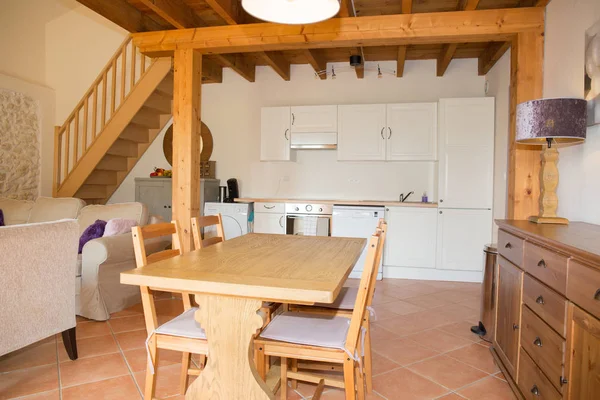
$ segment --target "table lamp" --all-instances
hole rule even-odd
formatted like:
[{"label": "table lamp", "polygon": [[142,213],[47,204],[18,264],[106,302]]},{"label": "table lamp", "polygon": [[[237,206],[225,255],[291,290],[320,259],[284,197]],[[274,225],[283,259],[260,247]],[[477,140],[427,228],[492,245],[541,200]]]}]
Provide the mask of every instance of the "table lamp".
[{"label": "table lamp", "polygon": [[559,99],[546,99],[529,101],[519,104],[517,108],[516,125],[516,142],[523,144],[544,146],[541,156],[541,167],[540,176],[541,190],[539,202],[540,206],[539,215],[529,217],[530,221],[541,224],[569,224],[568,219],[558,217],[556,213],[558,205],[558,198],[556,192],[559,179],[559,172],[557,167],[558,157],[558,151],[553,144],[577,143],[583,142],[586,137],[587,102],[581,99],[561,98]]}]

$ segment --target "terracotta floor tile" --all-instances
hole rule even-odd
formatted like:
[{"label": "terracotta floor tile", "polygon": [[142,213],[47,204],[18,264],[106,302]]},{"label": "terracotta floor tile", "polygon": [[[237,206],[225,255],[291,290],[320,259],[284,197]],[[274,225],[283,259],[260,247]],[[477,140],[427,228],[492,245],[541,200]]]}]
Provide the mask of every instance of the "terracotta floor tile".
[{"label": "terracotta floor tile", "polygon": [[402,315],[411,314],[417,312],[423,311],[426,309],[419,306],[411,303],[400,300],[396,300],[396,301],[383,304],[383,305],[378,306],[376,310],[385,310],[389,311],[398,315]]},{"label": "terracotta floor tile", "polygon": [[385,319],[387,320],[378,321],[377,324],[387,330],[399,336],[403,336],[418,332],[426,329],[430,328],[429,322],[422,317],[419,321],[413,317],[416,314],[411,314],[404,316],[399,316],[395,318]]},{"label": "terracotta floor tile", "polygon": [[481,340],[479,336],[470,331],[471,326],[475,325],[475,322],[465,321],[461,321],[451,324],[442,326],[437,329],[450,333],[461,338],[469,340],[473,342],[480,342]]},{"label": "terracotta floor tile", "polygon": [[[333,388],[329,389],[326,388],[321,398],[325,400],[346,400],[345,393],[342,389]],[[370,394],[366,392],[365,400],[381,400],[385,398],[374,392]],[[311,399],[313,397],[306,397],[307,399]]]},{"label": "terracotta floor tile", "polygon": [[[380,322],[386,320],[398,317],[400,315],[388,309],[382,308],[382,305],[373,306],[375,313],[376,317],[375,320]],[[387,303],[387,304],[391,304],[392,303]],[[396,299],[393,300],[397,301]],[[384,307],[386,304],[383,305]]]},{"label": "terracotta floor tile", "polygon": [[455,393],[451,393],[436,399],[439,400],[464,400],[464,397],[461,396]]},{"label": "terracotta floor tile", "polygon": [[398,335],[382,327],[377,322],[373,322],[370,324],[370,328],[372,341],[381,341],[395,339],[400,337]]},{"label": "terracotta floor tile", "polygon": [[75,386],[63,389],[62,400],[95,400],[99,399],[108,400],[129,400],[142,398],[135,384],[131,375],[128,375],[91,383]]},{"label": "terracotta floor tile", "polygon": [[57,346],[55,341],[47,341],[41,344],[37,343],[5,355],[0,358],[0,373],[5,372],[47,365],[56,364],[57,356],[56,346]]},{"label": "terracotta floor tile", "polygon": [[373,390],[381,394],[389,399],[416,400],[433,399],[441,396],[449,392],[449,390],[406,369],[399,369],[373,378]]},{"label": "terracotta floor tile", "polygon": [[380,305],[396,301],[398,301],[398,299],[394,297],[387,295],[382,292],[378,292],[376,291],[373,298],[372,304],[375,306],[380,306]]},{"label": "terracotta floor tile", "polygon": [[119,318],[129,316],[142,315],[143,313],[143,308],[141,303],[140,303],[127,308],[118,312],[111,314],[110,318],[112,319],[115,318]]},{"label": "terracotta floor tile", "polygon": [[115,354],[111,354],[80,359],[63,363],[60,364],[61,382],[64,387],[74,386],[124,375],[127,375],[129,372],[122,356],[119,352]]},{"label": "terracotta floor tile", "polygon": [[58,375],[58,369],[56,364],[11,372],[0,375],[0,398],[1,400],[56,390],[59,388]]},{"label": "terracotta floor tile", "polygon": [[503,373],[501,371],[493,375],[495,377],[504,381],[506,381],[506,379]]},{"label": "terracotta floor tile", "polygon": [[478,312],[480,312],[481,303],[481,299],[480,295],[474,295],[470,297],[457,303],[473,309],[474,310]]},{"label": "terracotta floor tile", "polygon": [[410,364],[432,357],[439,355],[439,352],[422,346],[413,341],[408,339],[401,338],[399,339],[379,343],[377,342],[373,343],[373,350],[381,356],[385,357],[403,366]]},{"label": "terracotta floor tile", "polygon": [[19,397],[19,400],[58,400],[60,399],[60,395],[59,390],[54,390],[50,391],[37,394],[21,397]]},{"label": "terracotta floor tile", "polygon": [[408,368],[414,372],[426,377],[443,386],[453,390],[460,388],[488,376],[488,374],[449,357],[443,355],[411,365]]},{"label": "terracotta floor tile", "polygon": [[123,351],[132,349],[141,348],[145,348],[145,342],[148,336],[146,330],[136,330],[138,331],[133,331],[114,334],[120,347]]},{"label": "terracotta floor tile", "polygon": [[472,345],[458,349],[446,354],[449,356],[488,373],[492,374],[500,371],[494,362],[489,349],[485,346],[482,346],[478,344],[472,344]]},{"label": "terracotta floor tile", "polygon": [[432,311],[443,314],[449,321],[453,322],[457,322],[465,320],[473,320],[474,322],[479,320],[479,312],[460,304],[450,304],[436,308]]},{"label": "terracotta floor tile", "polygon": [[474,342],[458,337],[452,334],[436,329],[425,331],[412,335],[406,337],[413,340],[421,345],[443,353],[462,347],[466,346]]},{"label": "terracotta floor tile", "polygon": [[[286,399],[291,400],[302,400],[305,398],[304,397],[294,390],[288,384],[287,395]],[[279,389],[276,393],[275,399],[279,400],[281,397],[281,390]]]},{"label": "terracotta floor tile", "polygon": [[458,391],[458,394],[470,400],[514,400],[516,399],[508,383],[494,377],[488,377],[472,385]]},{"label": "terracotta floor tile", "polygon": [[[178,395],[180,394],[180,375],[181,369],[180,365],[169,365],[171,366],[159,367],[157,370],[157,374],[156,397],[161,398]],[[144,391],[145,377],[145,371],[141,371],[134,374],[136,380],[142,391]]]},{"label": "terracotta floor tile", "polygon": [[[91,338],[77,339],[77,344],[78,358],[80,359],[106,354],[116,353],[119,351],[116,343],[112,335],[105,336],[93,337]],[[59,362],[66,362],[71,361],[68,356],[63,344],[59,344],[58,348],[59,358]]]},{"label": "terracotta floor tile", "polygon": [[384,292],[385,295],[393,297],[399,300],[402,300],[423,295],[422,291],[417,289],[413,289],[414,284],[410,285],[402,286],[394,286],[387,288]]},{"label": "terracotta floor tile", "polygon": [[400,367],[401,365],[383,356],[378,353],[373,351],[372,354],[372,375],[376,375],[388,372],[392,370]]},{"label": "terracotta floor tile", "polygon": [[[134,372],[145,371],[147,364],[147,352],[145,348],[137,349],[126,351],[123,353],[133,373]],[[182,354],[181,352],[159,349],[158,354],[158,363],[159,367],[176,364],[180,364],[182,361]]]},{"label": "terracotta floor tile", "polygon": [[[78,323],[76,327],[76,334],[77,340],[86,338],[90,337],[103,336],[110,335],[111,333],[107,322],[89,321],[87,322]],[[60,334],[58,337],[61,342],[62,340]]]},{"label": "terracotta floor tile", "polygon": [[109,320],[110,327],[114,333],[118,333],[130,331],[140,330],[146,328],[145,324],[144,315],[138,315],[136,316],[125,317]]},{"label": "terracotta floor tile", "polygon": [[428,309],[443,306],[448,304],[448,301],[432,296],[429,293],[425,295],[421,295],[414,297],[409,298],[404,300],[405,301],[423,308]]},{"label": "terracotta floor tile", "polygon": [[473,298],[473,293],[467,292],[463,290],[457,289],[453,289],[434,293],[432,296],[445,301],[448,303],[457,303],[469,299]]}]

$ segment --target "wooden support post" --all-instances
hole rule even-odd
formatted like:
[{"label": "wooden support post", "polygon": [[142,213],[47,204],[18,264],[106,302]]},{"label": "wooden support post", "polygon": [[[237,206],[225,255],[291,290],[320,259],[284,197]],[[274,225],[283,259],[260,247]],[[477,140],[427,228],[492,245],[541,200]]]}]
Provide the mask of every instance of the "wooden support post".
[{"label": "wooden support post", "polygon": [[199,216],[200,202],[200,135],[202,63],[202,56],[198,51],[188,49],[174,51],[174,90],[173,113],[173,164],[172,197],[173,219],[178,221],[182,232],[182,248],[184,252],[190,251],[192,247],[191,218]]},{"label": "wooden support post", "polygon": [[544,31],[523,32],[518,34],[512,43],[511,56],[510,116],[508,183],[507,219],[526,219],[530,216],[538,214],[539,208],[540,182],[539,177],[541,163],[539,147],[526,146],[515,143],[516,129],[516,109],[518,104],[530,100],[542,98]]}]

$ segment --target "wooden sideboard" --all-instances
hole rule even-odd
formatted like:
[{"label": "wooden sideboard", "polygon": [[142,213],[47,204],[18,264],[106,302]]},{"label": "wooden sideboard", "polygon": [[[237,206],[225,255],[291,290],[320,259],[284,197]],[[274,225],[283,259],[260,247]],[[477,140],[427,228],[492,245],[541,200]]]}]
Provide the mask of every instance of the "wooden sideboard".
[{"label": "wooden sideboard", "polygon": [[540,225],[526,221],[508,220],[497,220],[499,228],[496,303],[496,329],[491,351],[516,395],[519,399],[536,400],[585,400],[600,399],[600,226],[577,222],[567,225]]}]

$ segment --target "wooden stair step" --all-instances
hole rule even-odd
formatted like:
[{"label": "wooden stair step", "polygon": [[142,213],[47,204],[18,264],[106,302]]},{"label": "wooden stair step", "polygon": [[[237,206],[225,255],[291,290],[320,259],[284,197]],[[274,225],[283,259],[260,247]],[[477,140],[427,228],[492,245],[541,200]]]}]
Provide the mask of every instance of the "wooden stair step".
[{"label": "wooden stair step", "polygon": [[86,180],[84,184],[97,185],[115,185],[117,182],[117,171],[98,170],[94,170]]},{"label": "wooden stair step", "polygon": [[75,196],[76,198],[87,199],[102,199],[106,197],[107,193],[107,187],[104,185],[95,185],[85,184],[76,192]]},{"label": "wooden stair step", "polygon": [[173,97],[174,89],[174,74],[170,73],[157,85],[156,90],[163,96],[172,98]]},{"label": "wooden stair step", "polygon": [[144,107],[151,109],[163,114],[172,114],[172,98],[168,98],[160,95],[155,92],[148,98],[144,104]]},{"label": "wooden stair step", "polygon": [[107,154],[125,157],[133,157],[138,158],[138,144],[127,140],[117,139],[115,142],[107,152]]},{"label": "wooden stair step", "polygon": [[138,125],[149,128],[158,128],[160,125],[160,117],[161,113],[151,109],[144,107],[142,107],[136,114],[132,119],[131,122]]},{"label": "wooden stair step", "polygon": [[118,171],[125,171],[128,167],[127,158],[119,156],[107,154],[102,159],[98,164],[95,169],[97,170]]},{"label": "wooden stair step", "polygon": [[120,139],[127,140],[132,142],[141,143],[149,143],[149,135],[148,128],[132,123],[130,123],[124,130],[119,137]]}]

